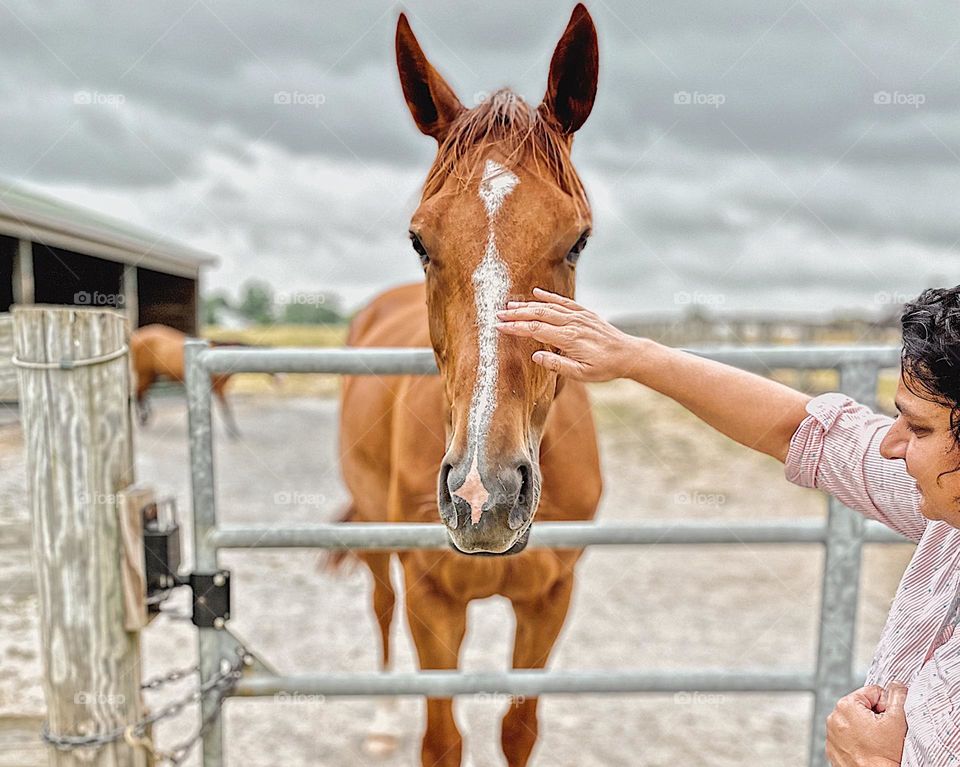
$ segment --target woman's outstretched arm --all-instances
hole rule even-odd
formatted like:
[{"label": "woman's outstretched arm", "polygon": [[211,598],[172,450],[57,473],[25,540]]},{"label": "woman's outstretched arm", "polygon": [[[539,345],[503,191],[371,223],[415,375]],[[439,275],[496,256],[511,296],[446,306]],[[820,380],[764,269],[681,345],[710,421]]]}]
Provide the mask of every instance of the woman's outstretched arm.
[{"label": "woman's outstretched arm", "polygon": [[627,335],[573,300],[537,288],[534,302],[511,302],[499,314],[498,330],[503,334],[531,338],[556,348],[561,352],[536,351],[533,356],[534,361],[555,372],[581,381],[603,381],[619,378],[630,378],[675,400],[711,426],[741,444],[767,454],[783,462],[786,458],[791,438],[807,414],[805,408],[810,397],[789,387],[754,374],[645,339]]}]

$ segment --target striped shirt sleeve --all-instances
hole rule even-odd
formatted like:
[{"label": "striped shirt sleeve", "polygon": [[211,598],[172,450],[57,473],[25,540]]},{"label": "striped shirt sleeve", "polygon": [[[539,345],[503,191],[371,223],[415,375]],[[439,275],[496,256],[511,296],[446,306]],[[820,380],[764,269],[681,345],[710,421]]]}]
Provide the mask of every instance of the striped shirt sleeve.
[{"label": "striped shirt sleeve", "polygon": [[880,443],[892,424],[892,418],[874,412],[845,395],[838,393],[827,393],[811,399],[806,408],[808,415],[801,423],[792,438],[785,464],[785,474],[788,480],[803,487],[817,488],[832,495],[849,507],[869,518],[880,522],[912,540],[920,541],[928,521],[919,511],[920,497],[914,480],[907,474],[903,460],[886,460],[879,453]]}]

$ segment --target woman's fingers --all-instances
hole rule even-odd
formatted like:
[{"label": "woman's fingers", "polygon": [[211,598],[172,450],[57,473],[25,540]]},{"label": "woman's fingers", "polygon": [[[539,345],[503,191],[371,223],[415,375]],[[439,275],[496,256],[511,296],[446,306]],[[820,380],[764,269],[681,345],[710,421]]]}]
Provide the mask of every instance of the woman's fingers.
[{"label": "woman's fingers", "polygon": [[869,685],[855,691],[847,696],[867,708],[873,709],[883,697],[884,693],[884,688],[878,685]]},{"label": "woman's fingers", "polygon": [[574,310],[560,305],[541,301],[508,301],[505,308],[507,310],[528,308],[535,309],[549,310],[559,314],[571,316],[577,314]]},{"label": "woman's fingers", "polygon": [[586,311],[585,308],[578,304],[574,301],[561,295],[544,290],[540,288],[534,288],[534,300],[528,301],[524,301],[516,300],[508,301],[506,305],[508,309],[528,307],[529,306],[549,306],[560,311],[571,312]]},{"label": "woman's fingers", "polygon": [[510,308],[498,311],[497,316],[500,321],[530,320],[538,320],[561,326],[567,324],[573,315],[568,312],[559,311],[551,305],[539,303],[516,308]]},{"label": "woman's fingers", "polygon": [[576,378],[580,376],[581,370],[580,365],[574,361],[566,357],[547,351],[537,351],[532,356],[533,361],[547,369],[562,375],[569,376]]},{"label": "woman's fingers", "polygon": [[560,305],[570,309],[581,310],[584,308],[571,299],[561,295],[547,291],[541,288],[534,288],[533,292],[536,297],[544,301]]},{"label": "woman's fingers", "polygon": [[538,341],[556,346],[560,346],[564,336],[561,328],[539,320],[530,321],[515,321],[495,324],[495,328],[500,332],[510,335],[532,338]]}]

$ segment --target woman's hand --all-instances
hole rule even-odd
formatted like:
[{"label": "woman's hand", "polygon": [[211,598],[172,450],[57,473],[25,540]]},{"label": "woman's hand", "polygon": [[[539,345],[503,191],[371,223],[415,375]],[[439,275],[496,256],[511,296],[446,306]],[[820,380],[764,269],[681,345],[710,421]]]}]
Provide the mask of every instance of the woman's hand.
[{"label": "woman's hand", "polygon": [[547,369],[578,380],[598,382],[627,376],[641,352],[642,340],[628,335],[570,299],[535,287],[533,296],[540,300],[527,302],[509,302],[506,309],[496,313],[501,322],[495,326],[503,334],[530,338],[557,348],[561,353],[539,350],[531,358]]},{"label": "woman's hand", "polygon": [[907,689],[904,685],[893,683],[885,689],[877,685],[873,685],[859,689],[841,699],[827,720],[827,737],[826,754],[832,767],[899,767],[907,729],[904,707]]}]

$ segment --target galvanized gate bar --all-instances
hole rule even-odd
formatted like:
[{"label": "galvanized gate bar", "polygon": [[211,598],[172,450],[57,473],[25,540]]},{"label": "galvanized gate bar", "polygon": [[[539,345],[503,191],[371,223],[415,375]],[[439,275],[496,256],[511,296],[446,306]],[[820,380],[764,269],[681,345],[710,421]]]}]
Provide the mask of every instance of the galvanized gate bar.
[{"label": "galvanized gate bar", "polygon": [[[199,357],[199,362],[209,373],[270,373],[318,373],[359,375],[434,374],[438,373],[432,349],[418,348],[336,348],[332,349],[300,348],[269,349],[216,347],[205,350]],[[899,365],[899,350],[893,347],[752,347],[748,348],[711,348],[689,349],[691,353],[747,369],[768,369],[772,368],[801,369],[834,368],[844,364],[863,364],[881,368]]]},{"label": "galvanized gate bar", "polygon": [[[184,351],[185,365],[185,379],[188,401],[189,439],[191,467],[194,550],[194,570],[211,572],[217,568],[217,548],[210,543],[210,534],[216,527],[216,516],[213,456],[210,377],[198,362],[198,356],[210,347],[206,342],[191,339],[186,342]],[[213,696],[207,695],[201,699],[201,722],[211,721],[202,739],[202,766],[207,767],[220,767],[222,763],[223,737],[223,719],[215,714]],[[198,648],[201,682],[205,683],[219,672],[222,660],[226,655],[222,632],[212,628],[198,627]]]},{"label": "galvanized gate bar", "polygon": [[[581,548],[585,546],[729,544],[779,544],[824,543],[828,538],[828,526],[820,520],[799,520],[783,522],[761,522],[711,523],[677,522],[602,523],[552,522],[535,523],[531,533],[530,548]],[[377,550],[449,549],[449,539],[443,525],[430,523],[319,523],[290,526],[266,525],[221,525],[209,532],[211,546],[221,549],[260,548],[307,548]],[[878,522],[868,522],[865,541],[879,543],[907,543],[911,542]]]},{"label": "galvanized gate bar", "polygon": [[691,353],[723,363],[746,369],[811,369],[838,368],[850,364],[866,365],[875,368],[897,368],[900,363],[900,349],[896,347],[878,346],[848,346],[810,347],[769,346],[765,347],[742,347],[736,348],[722,347],[686,349]]},{"label": "galvanized gate bar", "polygon": [[508,672],[463,673],[451,671],[423,671],[412,673],[355,672],[291,676],[249,675],[240,680],[234,692],[236,696],[308,695],[328,696],[365,696],[422,695],[434,697],[448,697],[473,694],[508,695],[530,697],[543,694],[596,694],[706,692],[812,692],[815,682],[813,674],[795,671],[750,670],[737,671],[687,670],[590,672],[517,670]]},{"label": "galvanized gate bar", "polygon": [[[854,647],[865,518],[830,496],[828,504],[828,531],[823,580],[814,709],[810,751],[811,767],[828,767],[824,746],[826,738],[826,720],[838,700],[860,685],[853,679]],[[857,401],[871,408],[875,407],[877,392],[877,372],[874,366],[857,361],[840,366],[840,389]]]},{"label": "galvanized gate bar", "polygon": [[[593,545],[629,545],[723,543],[825,543],[826,553],[818,659],[815,674],[778,671],[695,671],[563,672],[519,671],[485,674],[427,671],[414,674],[330,674],[287,677],[256,673],[242,680],[234,694],[408,695],[505,694],[710,691],[715,692],[815,692],[815,707],[809,764],[823,766],[824,720],[838,698],[856,685],[852,665],[860,561],[863,542],[894,543],[905,539],[831,500],[826,523],[816,520],[764,523],[702,524],[653,522],[636,524],[542,523],[535,525],[530,544],[557,548]],[[205,342],[191,341],[186,350],[196,558],[198,568],[215,568],[219,548],[446,548],[445,533],[441,525],[323,524],[276,528],[262,525],[216,526],[211,427],[210,372],[273,372],[396,375],[437,373],[433,352],[427,349],[212,349]],[[874,405],[878,370],[899,365],[899,349],[892,347],[769,347],[732,349],[690,349],[693,353],[746,369],[840,369],[840,389],[868,406]],[[199,629],[202,677],[207,680],[217,671],[227,648],[214,629]],[[203,740],[203,767],[219,767],[222,763],[222,723],[218,718]],[[210,714],[209,702],[202,709]]]},{"label": "galvanized gate bar", "polygon": [[429,349],[417,348],[398,349],[392,348],[372,348],[358,349],[336,348],[331,349],[301,348],[266,349],[217,347],[208,349],[200,357],[199,362],[208,372],[233,373],[309,373],[375,375],[419,374],[434,375],[438,373],[433,351]]}]

